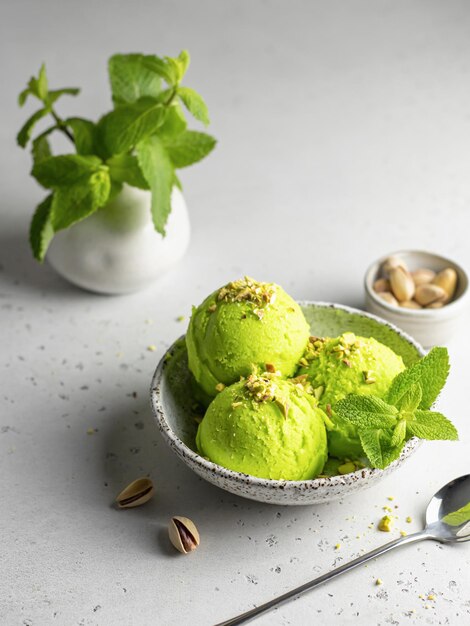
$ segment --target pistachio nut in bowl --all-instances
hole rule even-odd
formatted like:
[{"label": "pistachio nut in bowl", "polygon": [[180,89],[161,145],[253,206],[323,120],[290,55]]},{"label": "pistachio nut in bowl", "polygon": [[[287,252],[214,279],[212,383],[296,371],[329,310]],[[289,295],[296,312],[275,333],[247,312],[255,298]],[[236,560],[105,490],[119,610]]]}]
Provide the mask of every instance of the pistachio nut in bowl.
[{"label": "pistachio nut in bowl", "polygon": [[[283,451],[283,463],[281,471],[275,465],[270,473],[263,463],[239,465],[234,455],[233,463],[216,454],[221,453],[217,446],[215,431],[227,432],[222,428],[210,429],[213,410],[208,410],[203,421],[208,420],[205,429],[198,429],[205,410],[195,398],[195,380],[188,365],[188,352],[184,336],[173,344],[159,363],[153,378],[151,388],[151,403],[158,426],[165,441],[180,459],[197,474],[209,482],[236,495],[262,502],[284,505],[304,505],[318,503],[342,497],[371,486],[404,463],[420,443],[415,437],[409,438],[395,459],[383,469],[343,459],[340,463],[329,459],[322,473],[318,475],[318,468],[325,460],[304,464],[300,474],[291,473],[291,457],[285,460],[290,451],[287,447]],[[415,365],[424,355],[424,351],[416,341],[391,324],[373,315],[341,305],[327,303],[301,302],[299,306],[309,328],[311,345],[309,349],[315,351],[320,337],[340,338],[325,343],[329,356],[333,355],[346,373],[345,392],[354,392],[351,381],[355,366],[354,347],[349,343],[352,337],[360,338],[367,346],[373,342],[382,344],[382,349],[393,352],[402,369]],[[221,416],[227,401],[240,417],[237,423],[231,422],[232,433],[244,446],[248,440],[242,439],[239,426],[247,423],[246,398],[255,399],[260,394],[259,380],[248,375],[245,383],[237,382],[220,385],[219,394],[211,404],[212,408],[216,402]],[[313,398],[311,405],[328,419],[331,398],[336,402],[338,389],[317,385],[312,395],[323,395],[323,400]],[[317,373],[308,369],[312,365],[307,352],[299,361],[299,369],[291,374],[296,387],[304,385],[308,380],[315,384]],[[324,455],[324,442],[320,433],[317,419],[308,407],[303,411],[309,413],[308,430],[316,440],[316,445],[306,450],[312,455]],[[295,419],[298,414],[291,404],[276,398],[277,407],[272,408],[278,419]],[[363,379],[364,388],[373,388],[378,377],[368,370]],[[272,380],[268,375],[262,374],[269,388],[260,400],[268,402]],[[300,389],[292,401],[302,408],[304,390]],[[286,398],[286,381],[280,382],[273,381]],[[333,443],[340,449],[342,444],[339,438]],[[267,455],[267,462],[275,463],[276,459]],[[353,440],[349,431],[343,440]],[[250,443],[256,439],[255,433],[250,434]],[[248,466],[250,473],[240,470]],[[287,479],[286,475],[292,476],[299,479]]]},{"label": "pistachio nut in bowl", "polygon": [[370,265],[365,274],[364,285],[367,310],[391,322],[413,336],[424,346],[445,345],[452,337],[457,334],[464,319],[463,311],[468,310],[469,303],[468,276],[464,269],[454,261],[431,252],[414,250],[406,250],[392,253],[381,258]]}]

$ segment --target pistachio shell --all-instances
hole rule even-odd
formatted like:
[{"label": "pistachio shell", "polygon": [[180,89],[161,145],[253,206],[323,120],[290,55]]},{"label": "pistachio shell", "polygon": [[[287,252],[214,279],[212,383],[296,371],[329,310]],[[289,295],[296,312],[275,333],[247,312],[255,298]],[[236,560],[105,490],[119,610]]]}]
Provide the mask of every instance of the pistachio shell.
[{"label": "pistachio shell", "polygon": [[408,271],[408,269],[405,262],[399,258],[394,256],[390,256],[383,262],[381,267],[382,273],[386,278],[389,277],[391,270],[401,266],[404,270]]},{"label": "pistachio shell", "polygon": [[151,499],[154,493],[154,487],[151,479],[147,477],[143,477],[135,480],[127,486],[124,490],[120,492],[116,498],[116,503],[119,508],[131,508],[139,506],[145,503]]},{"label": "pistachio shell", "polygon": [[388,279],[384,278],[379,278],[374,282],[373,287],[374,291],[378,293],[390,291],[390,283]]},{"label": "pistachio shell", "polygon": [[407,270],[401,266],[399,266],[390,270],[389,275],[392,292],[398,301],[407,301],[413,298],[415,291],[415,285],[411,276]]},{"label": "pistachio shell", "polygon": [[432,284],[425,284],[417,287],[415,297],[416,301],[423,306],[428,306],[436,302],[444,302],[446,296],[446,292],[440,287],[436,285]]},{"label": "pistachio shell", "polygon": [[391,292],[379,292],[378,294],[377,292],[377,296],[389,304],[396,306],[398,306],[398,302],[394,296]]},{"label": "pistachio shell", "polygon": [[200,538],[196,527],[190,519],[180,516],[173,516],[170,521],[168,528],[170,541],[179,552],[186,554],[196,549],[200,543]]},{"label": "pistachio shell", "polygon": [[426,284],[432,282],[436,276],[436,273],[432,270],[425,268],[420,268],[411,272],[411,275],[416,287],[422,284]]},{"label": "pistachio shell", "polygon": [[445,299],[442,301],[445,303],[451,300],[455,292],[456,287],[458,278],[457,273],[453,268],[446,268],[437,274],[437,276],[433,279],[432,284],[436,285],[440,287],[445,291],[446,295]]}]

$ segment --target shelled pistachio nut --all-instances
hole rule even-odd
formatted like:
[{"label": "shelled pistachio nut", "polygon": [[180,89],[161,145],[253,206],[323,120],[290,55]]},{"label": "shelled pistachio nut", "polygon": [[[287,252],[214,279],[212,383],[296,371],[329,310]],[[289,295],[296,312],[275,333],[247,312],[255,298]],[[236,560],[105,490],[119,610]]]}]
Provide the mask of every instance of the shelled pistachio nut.
[{"label": "shelled pistachio nut", "polygon": [[418,287],[417,286],[415,298],[417,302],[423,306],[428,306],[434,303],[439,302],[444,303],[446,297],[446,293],[443,288],[433,284],[425,284]]},{"label": "shelled pistachio nut", "polygon": [[200,543],[200,538],[196,527],[192,521],[185,517],[175,516],[170,519],[168,530],[170,541],[179,552],[186,554],[196,549]]},{"label": "shelled pistachio nut", "polygon": [[414,300],[406,300],[408,301],[403,301],[399,303],[400,306],[404,308],[415,309],[421,309],[422,307],[419,303]]},{"label": "shelled pistachio nut", "polygon": [[438,273],[433,280],[431,284],[441,287],[445,291],[446,295],[445,299],[442,301],[445,303],[449,302],[452,298],[455,292],[458,278],[457,273],[453,268],[446,268]]},{"label": "shelled pistachio nut", "polygon": [[398,306],[398,302],[397,300],[391,292],[379,292],[378,294],[377,292],[377,296],[389,304],[396,306]]},{"label": "shelled pistachio nut", "polygon": [[390,292],[391,288],[389,280],[385,278],[379,278],[374,282],[373,287],[374,291],[378,293],[385,292]]},{"label": "shelled pistachio nut", "polygon": [[394,256],[390,256],[382,263],[381,270],[384,277],[389,277],[391,270],[398,268],[396,267],[401,267],[405,270],[408,271],[407,265],[403,260],[398,257]]},{"label": "shelled pistachio nut", "polygon": [[434,309],[441,308],[444,306],[444,302],[440,301],[437,301],[432,303],[425,308],[430,309]]},{"label": "shelled pistachio nut", "polygon": [[144,477],[135,480],[127,486],[124,490],[120,492],[116,498],[116,503],[119,508],[131,508],[139,506],[150,500],[154,494],[154,487],[150,478]]},{"label": "shelled pistachio nut", "polygon": [[411,272],[412,277],[416,287],[422,284],[426,284],[432,282],[436,276],[436,273],[432,270],[425,268],[420,268],[416,270]]},{"label": "shelled pistachio nut", "polygon": [[411,276],[407,270],[401,266],[399,266],[390,270],[389,277],[392,293],[399,302],[412,300],[415,292],[415,285]]}]

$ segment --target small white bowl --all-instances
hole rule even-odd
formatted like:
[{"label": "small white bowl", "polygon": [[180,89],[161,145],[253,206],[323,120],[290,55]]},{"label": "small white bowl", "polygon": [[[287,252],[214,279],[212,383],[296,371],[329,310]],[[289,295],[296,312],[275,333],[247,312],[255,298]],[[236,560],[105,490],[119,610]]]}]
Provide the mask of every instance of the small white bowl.
[{"label": "small white bowl", "polygon": [[[192,392],[192,377],[187,366],[187,353],[183,337],[179,339],[167,352],[161,360],[153,377],[151,388],[151,404],[156,421],[164,440],[170,448],[188,467],[205,480],[233,494],[257,501],[282,505],[308,505],[341,498],[371,486],[402,465],[421,443],[414,437],[406,443],[400,457],[384,470],[367,467],[349,474],[301,481],[275,480],[259,478],[225,468],[199,455],[195,442],[197,426],[195,421],[194,400]],[[383,320],[359,310],[336,304],[308,302],[299,302],[313,333],[320,336],[336,336],[349,330],[363,336],[374,337],[401,355],[406,365],[410,365],[425,355],[422,347],[400,330]]]},{"label": "small white bowl", "polygon": [[[436,345],[445,345],[453,335],[457,333],[463,320],[463,313],[467,307],[469,302],[468,277],[464,269],[452,260],[430,252],[414,250],[405,250],[391,253],[374,262],[366,271],[364,283],[366,298],[366,309],[372,313],[381,317],[391,322],[409,334],[425,347],[430,347]],[[447,268],[452,268],[457,272],[458,280],[456,292],[452,301],[441,308],[435,309],[410,309],[395,306],[386,302],[380,298],[373,288],[374,281],[379,278],[382,263],[390,256],[397,257],[403,260],[410,271],[422,268],[427,268],[437,272]]]}]

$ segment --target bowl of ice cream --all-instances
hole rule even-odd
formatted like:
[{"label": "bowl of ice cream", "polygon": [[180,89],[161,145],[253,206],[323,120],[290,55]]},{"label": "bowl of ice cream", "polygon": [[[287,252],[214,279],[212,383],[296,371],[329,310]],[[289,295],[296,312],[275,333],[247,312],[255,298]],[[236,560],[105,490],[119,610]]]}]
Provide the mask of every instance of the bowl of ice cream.
[{"label": "bowl of ice cream", "polygon": [[[318,415],[320,407],[327,411],[331,401],[339,395],[336,384],[316,384],[326,372],[337,378],[335,368],[341,366],[342,384],[346,391],[366,393],[369,388],[380,389],[381,382],[391,380],[397,371],[418,361],[424,354],[422,347],[397,327],[371,314],[341,305],[317,302],[292,303],[281,298],[278,311],[284,322],[284,330],[261,337],[257,326],[249,322],[244,330],[231,337],[232,343],[222,337],[227,321],[213,307],[220,304],[208,298],[198,325],[205,333],[214,334],[217,358],[212,361],[199,344],[194,327],[171,346],[156,368],[151,387],[151,401],[156,421],[166,443],[187,466],[207,481],[234,494],[257,501],[285,505],[301,505],[318,503],[345,496],[370,486],[401,466],[419,445],[418,439],[411,439],[405,445],[399,458],[383,470],[364,466],[345,474],[321,471],[326,459],[325,437]],[[247,363],[258,355],[269,369],[284,375],[277,378],[245,372],[241,381],[231,369],[234,353],[240,354],[235,342],[247,342]],[[353,434],[345,428],[336,443],[339,450],[357,445]],[[312,362],[297,346],[303,335],[313,353],[321,350],[322,358]],[[314,386],[313,400],[301,389],[306,380]],[[308,324],[305,330],[299,320],[297,306]],[[289,356],[295,354],[298,367],[292,367]],[[286,325],[293,330],[293,341],[285,331]],[[269,294],[260,294],[261,298],[271,298]],[[243,321],[243,306],[238,304]],[[284,378],[295,376],[290,382]]]}]

